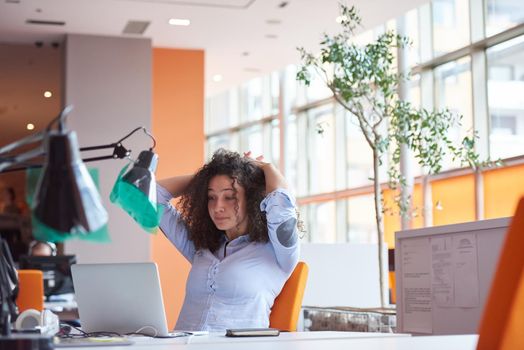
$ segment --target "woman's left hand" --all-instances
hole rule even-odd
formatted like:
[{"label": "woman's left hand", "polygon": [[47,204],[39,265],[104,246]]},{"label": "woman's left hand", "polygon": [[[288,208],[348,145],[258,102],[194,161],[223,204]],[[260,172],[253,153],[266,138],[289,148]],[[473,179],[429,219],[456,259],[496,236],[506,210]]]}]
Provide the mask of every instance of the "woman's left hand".
[{"label": "woman's left hand", "polygon": [[252,157],[252,152],[250,151],[246,151],[248,152],[243,152],[245,158],[249,159],[252,163],[263,169],[266,166],[271,164],[269,163],[264,161],[264,157],[265,156],[261,155],[255,158]]},{"label": "woman's left hand", "polygon": [[263,170],[266,182],[266,193],[269,193],[273,191],[278,188],[287,188],[287,184],[283,176],[276,167],[269,163],[264,161],[264,157],[265,156],[261,155],[254,159],[251,157],[252,151],[247,151],[249,152],[244,152],[244,157],[248,159],[261,169]]}]

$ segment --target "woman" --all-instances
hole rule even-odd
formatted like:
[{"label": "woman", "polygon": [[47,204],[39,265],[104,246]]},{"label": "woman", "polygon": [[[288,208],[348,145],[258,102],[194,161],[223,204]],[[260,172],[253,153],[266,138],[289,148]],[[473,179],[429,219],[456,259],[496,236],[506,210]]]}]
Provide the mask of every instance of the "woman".
[{"label": "woman", "polygon": [[[268,327],[270,310],[276,297],[296,265],[299,257],[299,243],[297,229],[297,221],[294,198],[289,194],[285,180],[275,167],[259,158],[251,159],[249,151],[243,158],[237,153],[221,150],[215,153],[210,162],[202,167],[195,175],[170,178],[158,182],[158,202],[168,206],[160,222],[160,229],[192,265],[186,287],[186,296],[175,330],[221,330],[232,328]],[[178,211],[169,204],[171,198],[181,196]]]}]

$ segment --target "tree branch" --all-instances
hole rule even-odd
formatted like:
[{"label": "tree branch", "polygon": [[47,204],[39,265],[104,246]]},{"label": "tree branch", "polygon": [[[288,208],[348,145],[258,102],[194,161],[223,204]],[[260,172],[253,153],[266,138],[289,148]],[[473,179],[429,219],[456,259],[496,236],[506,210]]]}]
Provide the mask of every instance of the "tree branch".
[{"label": "tree branch", "polygon": [[370,127],[366,120],[361,111],[355,110],[345,103],[345,102],[335,91],[330,84],[329,88],[333,93],[335,100],[339,103],[347,110],[351,113],[356,116],[359,121],[359,125],[364,136],[367,142],[372,149],[376,149],[373,141],[369,135],[370,131],[366,129],[366,126]]}]

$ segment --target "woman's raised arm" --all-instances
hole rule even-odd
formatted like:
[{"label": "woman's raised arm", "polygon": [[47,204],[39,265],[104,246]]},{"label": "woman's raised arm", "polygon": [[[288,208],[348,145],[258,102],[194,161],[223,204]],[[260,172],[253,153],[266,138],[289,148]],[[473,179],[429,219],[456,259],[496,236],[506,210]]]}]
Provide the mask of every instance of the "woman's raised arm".
[{"label": "woman's raised arm", "polygon": [[157,181],[159,185],[163,187],[168,191],[169,191],[174,198],[178,197],[182,195],[189,183],[193,177],[192,173],[191,175],[184,175],[172,177],[160,180]]}]

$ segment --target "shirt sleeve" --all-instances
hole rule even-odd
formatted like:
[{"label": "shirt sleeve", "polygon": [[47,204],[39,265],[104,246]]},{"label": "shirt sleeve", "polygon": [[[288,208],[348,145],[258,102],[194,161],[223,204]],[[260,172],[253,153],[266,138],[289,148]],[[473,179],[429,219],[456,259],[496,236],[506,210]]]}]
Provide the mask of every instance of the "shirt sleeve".
[{"label": "shirt sleeve", "polygon": [[300,251],[300,243],[298,237],[297,220],[297,216],[295,208],[295,199],[286,189],[278,188],[267,195],[260,205],[260,210],[266,213],[269,238],[275,252],[278,264],[283,271],[290,274],[293,270],[298,262]]},{"label": "shirt sleeve", "polygon": [[180,214],[172,205],[170,201],[173,197],[165,188],[157,184],[157,199],[159,204],[163,205],[165,209],[160,221],[159,227],[164,234],[169,240],[190,263],[192,262],[195,254],[195,247],[192,241],[188,237],[188,232],[187,227]]}]

